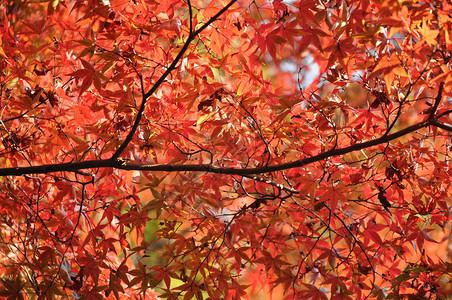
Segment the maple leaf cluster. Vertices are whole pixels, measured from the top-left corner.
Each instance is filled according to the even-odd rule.
[[[451,4],[446,1],[245,0],[217,1],[67,0],[35,1],[5,0],[0,5],[0,296],[6,299],[124,299],[244,299],[271,297],[278,299],[403,299],[448,299],[452,294],[451,192],[452,72]]]

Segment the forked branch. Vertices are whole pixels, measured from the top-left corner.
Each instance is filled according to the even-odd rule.
[[[175,69],[187,50],[191,42],[203,31],[208,27],[230,8],[237,0],[232,0],[216,14],[211,18],[202,26],[196,31],[192,32],[192,20],[190,20],[190,33],[182,48],[179,52],[176,57],[171,64],[157,81],[150,89],[148,92],[144,92],[144,87],[142,86],[142,101],[138,112],[134,122],[132,128],[123,142],[113,155],[112,154],[111,160],[117,160],[131,142],[138,128],[142,118],[146,105],[147,101],[152,94],[157,91],[157,90],[165,80],[168,75]],[[192,11],[191,4],[189,4],[190,15],[192,15]],[[143,81],[140,75],[141,85],[143,85]]]

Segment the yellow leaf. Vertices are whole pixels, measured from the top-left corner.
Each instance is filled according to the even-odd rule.
[[[199,118],[198,119],[196,125],[198,126],[202,124],[208,120],[211,116],[215,114],[215,111],[204,115],[203,115]]]
[[[424,19],[421,26],[419,26],[419,32],[420,32],[422,36],[422,40],[426,42],[427,44],[432,45],[436,45],[437,43],[437,37],[439,33],[437,30],[430,30],[430,29],[427,23],[429,23]]]
[[[2,45],[2,40],[0,35],[0,56],[2,56],[6,58],[7,58],[6,54],[4,52]]]

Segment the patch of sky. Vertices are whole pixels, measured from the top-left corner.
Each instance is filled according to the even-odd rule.
[[[308,88],[312,83],[320,74],[320,69],[317,63],[316,63],[311,55],[309,55],[302,60],[302,65],[301,67],[295,63],[289,60],[284,60],[286,61],[281,62],[280,67],[282,71],[292,73],[296,80],[299,84],[298,86],[300,90]]]
[[[281,70],[285,72],[292,73],[298,83],[299,81],[299,89],[306,89],[315,79],[320,74],[320,70],[318,64],[314,60],[312,56],[306,56],[302,61],[302,67],[293,62],[289,60],[284,60],[286,61],[281,62],[280,66]]]
[[[356,71],[352,74],[350,80],[351,78],[351,82],[361,82],[363,81],[364,71],[362,70],[358,71]]]
[[[305,57],[302,62],[305,67],[299,70],[296,76],[297,76],[297,81],[300,82],[300,89],[305,89],[310,86],[315,79],[316,78],[320,75],[320,69],[317,63],[316,63],[311,55],[310,55],[306,57]]]
[[[294,3],[296,0],[284,0],[282,1],[281,2],[287,5]]]

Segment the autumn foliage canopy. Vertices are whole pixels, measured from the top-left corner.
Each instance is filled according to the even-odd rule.
[[[72,297],[78,299],[248,299],[271,296],[275,299],[405,299],[446,299],[452,296],[451,184],[452,80],[452,5],[449,1],[243,0],[55,0],[47,1],[5,0],[0,3],[0,297],[7,299],[48,299]]]

